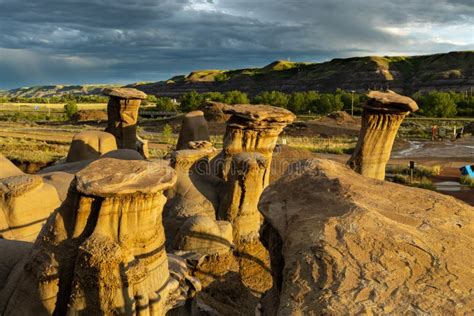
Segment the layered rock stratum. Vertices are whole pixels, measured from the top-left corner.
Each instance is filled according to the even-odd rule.
[[[451,197],[427,190],[407,187],[392,183],[366,178],[356,173],[344,165],[332,161],[313,159],[292,165],[289,172],[264,191],[258,206],[265,218],[264,237],[271,256],[274,286],[264,299],[263,310],[265,315],[376,314],[431,314],[446,315],[470,313],[474,308],[474,208]]]

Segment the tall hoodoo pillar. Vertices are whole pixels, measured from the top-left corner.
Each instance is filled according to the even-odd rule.
[[[372,91],[367,95],[369,99],[363,108],[362,121],[362,125],[357,145],[348,163],[353,170],[367,177],[383,180],[385,177],[385,168],[390,156],[394,141],[399,128],[405,116],[412,112],[418,111],[418,107],[415,101],[408,97],[399,95],[392,91],[384,92],[376,91]]]
[[[224,192],[219,211],[219,218],[227,221],[231,223],[233,228],[233,241],[250,240],[258,238],[262,218],[257,207],[260,196],[264,189],[265,179],[267,168],[266,158],[260,153],[247,153],[245,152],[234,155],[232,160],[231,167],[228,173],[228,179],[224,188]]]
[[[140,106],[141,100],[146,99],[147,95],[141,91],[131,88],[108,88],[103,90],[103,94],[108,95],[110,98],[107,107],[108,123],[105,131],[115,135],[118,149],[130,149],[137,150],[137,132],[138,111]]]
[[[233,156],[242,152],[256,152],[261,154],[265,159],[265,164],[264,187],[268,186],[269,182],[270,170],[273,152],[276,145],[279,134],[282,132],[284,127],[295,119],[295,115],[286,109],[265,105],[238,104],[224,108],[223,113],[231,115],[230,119],[226,122],[227,126],[224,137],[223,152],[223,166],[221,174],[224,180],[228,180],[228,175],[232,162]]]
[[[5,309],[0,308],[6,314],[35,314],[39,311],[45,314],[69,315],[78,313],[92,315],[131,314],[163,315],[171,306],[170,292],[175,292],[180,282],[170,275],[165,245],[165,236],[162,221],[162,212],[166,199],[162,192],[174,185],[176,178],[174,170],[162,163],[117,160],[112,158],[105,158],[93,162],[77,174],[70,188],[67,198],[61,207],[51,216],[37,240],[25,266],[23,275],[16,282],[17,286],[9,298]]]

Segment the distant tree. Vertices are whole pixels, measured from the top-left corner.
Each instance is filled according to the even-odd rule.
[[[295,92],[291,94],[287,107],[288,109],[289,110],[295,113],[301,113],[305,112],[307,105],[306,98],[306,94],[303,92]]]
[[[253,103],[256,104],[266,104],[279,107],[286,108],[288,104],[289,99],[288,95],[282,92],[276,91],[272,91],[270,92],[266,91],[259,94],[254,98]]]
[[[328,94],[321,94],[320,98],[319,99],[316,103],[314,108],[313,109],[315,113],[323,114],[327,114],[335,111],[339,111],[343,109],[344,105],[342,101],[341,102],[341,97],[340,95]]]
[[[223,102],[229,104],[245,104],[249,103],[248,95],[240,91],[234,90],[233,91],[229,91],[224,93],[224,95]]]
[[[193,90],[182,95],[181,100],[180,99],[181,105],[180,110],[183,112],[189,112],[198,109],[204,101],[203,95],[201,95],[195,91]]]
[[[202,95],[204,101],[211,101],[220,102],[224,102],[224,96],[222,93],[218,92],[207,92]]]
[[[156,102],[155,100],[156,107],[158,111],[170,112],[174,112],[178,109],[176,109],[176,105],[171,98],[167,97],[161,97],[157,98],[155,97]]]
[[[70,100],[72,101],[70,101],[64,105],[64,109],[66,113],[66,115],[69,119],[72,118],[73,115],[78,112],[78,107],[76,101]]]
[[[457,113],[457,106],[450,93],[443,92],[433,91],[426,96],[423,101],[422,110],[423,114],[427,116],[438,117],[455,117]]]

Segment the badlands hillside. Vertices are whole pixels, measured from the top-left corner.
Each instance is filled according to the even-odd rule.
[[[163,96],[176,97],[193,90],[200,92],[240,90],[254,96],[263,91],[279,91],[288,92],[312,90],[317,90],[323,92],[331,92],[337,89],[364,91],[389,88],[408,95],[418,91],[445,90],[467,91],[474,83],[474,51],[462,51],[439,54],[419,56],[373,56],[338,59],[320,63],[303,63],[284,61],[276,61],[262,68],[250,68],[231,70],[206,70],[194,71],[187,75],[176,76],[168,80],[149,83],[140,82],[128,85],[149,94]],[[8,97],[48,97],[69,94],[88,95],[101,93],[99,92],[108,85],[53,85],[51,86],[26,87],[10,90],[3,93]]]

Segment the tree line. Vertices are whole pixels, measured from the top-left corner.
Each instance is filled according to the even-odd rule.
[[[245,103],[260,104],[267,104],[288,109],[297,114],[311,114],[324,115],[336,111],[343,110],[350,113],[353,104],[354,115],[360,114],[362,110],[361,106],[367,101],[366,94],[354,93],[338,89],[333,93],[322,93],[313,91],[286,93],[279,91],[264,91],[253,97],[249,97],[246,93],[236,90],[223,93],[215,92],[199,93],[195,91],[191,91],[184,94],[179,98],[179,103],[168,97],[158,97],[151,95],[141,104],[156,104],[156,109],[160,111],[175,112],[187,112],[198,109],[207,101],[213,101],[231,104]],[[411,96],[418,104],[421,109],[416,114],[431,117],[453,117],[457,116],[474,117],[474,99],[471,94],[451,91],[447,92],[437,91],[432,91],[427,93],[416,93]],[[100,95],[77,95],[70,94],[45,98],[33,98],[0,96],[0,103],[12,102],[31,103],[104,103],[108,102],[108,97]]]
[[[243,103],[262,104],[267,104],[279,107],[285,108],[297,114],[313,114],[324,115],[336,111],[344,110],[350,114],[352,107],[355,115],[362,113],[362,106],[367,100],[367,95],[359,93],[353,93],[339,89],[332,93],[321,93],[313,91],[286,93],[278,91],[265,91],[251,98],[246,94],[240,91],[231,91],[223,93],[215,92],[204,93],[200,94],[195,91],[188,92],[181,96],[179,107],[168,98],[157,98],[157,107],[163,110],[172,110],[186,112],[198,109],[207,101],[213,101],[231,104]],[[437,91],[432,91],[427,93],[422,93],[418,92],[411,96],[418,104],[420,108],[416,115],[420,115],[430,117],[454,117],[459,116],[474,117],[474,98],[470,94],[451,91],[447,92]]]

